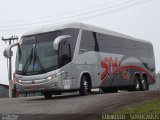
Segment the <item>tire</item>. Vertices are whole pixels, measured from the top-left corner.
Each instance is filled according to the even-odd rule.
[[[149,87],[146,77],[143,76],[142,78],[141,85],[141,89],[142,91],[149,90]]]
[[[52,96],[53,92],[49,91],[47,92],[43,92],[44,97],[47,99],[52,98]]]
[[[89,84],[88,83],[87,78],[84,74],[81,79],[80,87],[79,92],[81,96],[83,96],[87,95],[90,90],[89,89]]]
[[[141,81],[139,77],[137,76],[135,76],[134,79],[133,91],[140,91],[141,89]]]
[[[118,91],[118,89],[116,88],[102,88],[102,91],[105,93],[117,93]]]

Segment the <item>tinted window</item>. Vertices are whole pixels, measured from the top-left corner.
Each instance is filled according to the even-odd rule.
[[[27,36],[22,37],[22,45],[33,44],[36,42],[39,43],[45,42],[54,41],[55,38],[61,35],[62,35],[62,31],[61,30],[57,31],[51,32],[40,34],[35,35]]]
[[[71,28],[67,28],[69,29],[65,29],[51,32],[40,34],[35,35],[27,36],[22,37],[22,45],[33,44],[37,41],[37,43],[39,43],[53,41],[55,40],[55,38],[61,35],[71,35],[71,38],[69,38],[71,50],[71,57],[73,57],[73,54],[74,52],[77,39],[79,30],[77,29]]]
[[[67,63],[71,62],[71,49],[70,44],[67,40],[63,39],[65,40],[61,42],[60,47],[60,57],[59,55],[60,61],[60,66],[66,65]]]
[[[93,40],[97,37],[93,35],[95,34],[94,33],[89,31],[83,31],[82,34],[80,46],[80,51],[82,49],[88,51],[95,51],[95,40]]]
[[[66,29],[62,30],[62,34],[65,35],[71,35],[71,38],[67,38],[68,41],[70,45],[71,53],[71,58],[73,58],[74,50],[75,50],[75,46],[76,44],[79,31],[79,29],[69,28],[71,29]]]
[[[147,50],[145,51],[147,51],[147,55],[150,57],[153,57],[154,55],[153,48],[154,47],[150,44],[145,45],[147,46]]]
[[[112,36],[108,36],[111,40],[111,45],[110,43],[111,47],[111,51],[112,49],[113,53],[120,54],[124,54],[124,50],[125,52],[124,48],[124,44],[123,39],[118,37]]]
[[[107,35],[100,34],[98,35],[98,39],[99,51],[102,52],[111,52],[111,44],[110,46],[111,39],[106,36]]]
[[[98,34],[98,39],[99,51],[102,52],[117,54],[120,54],[130,56],[144,57],[148,57],[153,56],[153,50],[152,45],[138,41],[135,41],[127,39],[114,36],[102,34]]]
[[[122,38],[114,36],[98,33],[86,31],[83,31],[81,41],[80,49],[84,49],[88,51],[96,51],[108,53],[119,54],[130,56],[143,57],[150,57],[154,55],[153,52],[153,48],[151,44],[144,43],[140,41],[136,41],[124,38]]]
[[[56,31],[42,34],[37,35],[37,43],[47,42],[52,41],[54,41],[55,38],[61,35],[62,35],[62,31],[60,30],[58,31]]]
[[[123,43],[122,39],[121,39],[117,37],[111,36],[109,35],[99,34],[98,44],[99,46],[99,51],[102,52],[115,53],[119,54],[117,53],[122,53],[124,51],[123,48]]]

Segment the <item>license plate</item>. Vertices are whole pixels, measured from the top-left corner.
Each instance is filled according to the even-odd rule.
[[[33,91],[37,90],[37,87],[36,86],[32,86],[31,89]]]

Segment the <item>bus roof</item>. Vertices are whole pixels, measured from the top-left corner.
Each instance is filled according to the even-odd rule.
[[[106,29],[98,27],[83,23],[67,23],[69,24],[54,25],[52,25],[44,27],[39,28],[26,33],[22,36],[25,36],[39,34],[49,32],[63,29],[68,28],[76,28],[80,29],[80,28],[84,30],[92,31],[104,34],[115,36],[128,39],[138,41],[149,43],[151,43],[150,41],[146,41],[146,40],[139,39],[126,35],[116,32]]]

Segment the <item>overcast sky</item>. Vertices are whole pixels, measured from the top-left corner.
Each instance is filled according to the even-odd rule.
[[[0,36],[9,37],[16,34],[19,38],[25,32],[42,26],[54,24],[59,24],[65,22],[71,22],[71,21],[87,23],[93,25],[101,27],[115,31],[134,37],[150,41],[153,43],[154,48],[155,52],[156,64],[156,71],[160,71],[160,54],[159,50],[160,40],[160,0],[57,0],[0,0]],[[7,64],[6,60],[3,56],[3,51],[7,45],[0,40],[0,83],[8,84]],[[15,53],[14,56],[15,59]]]

